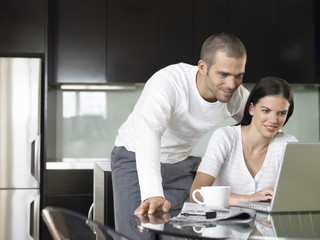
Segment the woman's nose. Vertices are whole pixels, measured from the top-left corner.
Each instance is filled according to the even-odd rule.
[[[275,124],[279,123],[278,122],[278,118],[276,114],[272,114],[274,115],[271,115],[270,119],[270,123]]]

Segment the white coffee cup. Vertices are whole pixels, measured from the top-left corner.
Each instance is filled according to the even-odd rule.
[[[196,203],[210,205],[217,207],[224,208],[228,207],[229,199],[231,191],[231,187],[229,186],[204,186],[199,189],[193,190],[192,197]],[[196,193],[198,192],[202,195],[203,201],[204,202],[202,202],[196,198]]]
[[[218,225],[214,227],[204,227],[200,228],[196,227],[193,227],[194,232],[195,232],[201,236],[206,237],[223,238],[227,238],[232,236],[232,232],[230,228],[228,226]]]

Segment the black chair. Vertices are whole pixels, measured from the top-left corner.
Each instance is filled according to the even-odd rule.
[[[74,240],[111,240],[129,240],[129,238],[117,232],[112,228],[99,223],[88,218],[82,215],[72,211],[66,209],[55,207],[47,207],[42,210],[41,214],[44,221],[49,229],[50,233],[54,240],[63,240],[67,239]]]

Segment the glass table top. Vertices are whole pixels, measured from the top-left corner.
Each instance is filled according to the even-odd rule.
[[[157,233],[193,239],[217,239],[221,238],[238,239],[320,239],[320,212],[303,212],[281,213],[269,214],[257,212],[255,217],[250,223],[242,224],[235,222],[215,222],[203,224],[201,223],[183,224],[170,220],[171,216],[175,216],[180,212],[161,213],[159,212],[155,215],[141,215],[133,216],[130,221],[132,225],[136,226],[141,231],[149,231]]]

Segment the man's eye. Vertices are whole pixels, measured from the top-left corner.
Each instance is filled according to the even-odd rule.
[[[218,74],[222,77],[227,77],[229,75],[226,73],[220,73]]]
[[[243,78],[243,74],[239,74],[239,75],[234,76],[237,78]]]

